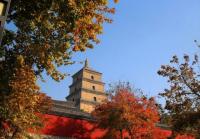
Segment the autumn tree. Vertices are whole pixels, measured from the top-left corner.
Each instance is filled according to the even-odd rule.
[[[129,133],[126,135],[132,138],[132,139],[141,138],[154,138],[153,132],[154,132],[155,127],[155,123],[158,122],[159,118],[157,107],[153,98],[147,99],[147,98],[143,96],[139,97],[134,94],[135,93],[130,90],[130,87],[125,87],[122,88],[118,86],[115,90],[114,93],[109,100],[102,104],[97,106],[92,114],[97,119],[98,125],[101,128],[107,129],[108,131],[105,137],[112,138],[116,138],[120,137],[123,138],[123,133]]]
[[[1,127],[8,125],[9,128],[2,128],[1,132],[8,129],[12,133],[15,138],[20,136],[19,132],[27,131],[27,128],[37,125],[37,116],[33,113],[42,113],[43,106],[47,109],[45,105],[49,106],[45,102],[49,102],[49,99],[43,94],[39,93],[39,89],[36,84],[35,81],[45,69],[47,74],[51,76],[54,80],[58,81],[64,78],[64,74],[60,73],[57,69],[57,67],[64,65],[72,64],[71,58],[73,52],[80,51],[84,51],[88,48],[92,48],[94,44],[99,43],[98,35],[103,32],[103,24],[106,22],[111,24],[112,20],[106,16],[114,13],[114,9],[109,7],[108,6],[108,0],[28,0],[12,0],[7,22],[13,25],[15,28],[6,29],[4,35],[2,45],[0,49],[0,113]],[[41,105],[41,109],[35,109],[40,105]]]
[[[22,59],[19,59],[20,63],[14,70],[14,73],[12,77],[10,77],[9,84],[9,94],[0,94],[1,95],[0,99],[0,137],[15,139],[20,139],[24,136],[26,135],[28,129],[33,128],[31,129],[35,129],[38,128],[42,126],[42,120],[44,120],[41,115],[42,114],[46,112],[47,112],[50,107],[51,103],[51,99],[44,94],[40,92],[39,93],[39,88],[36,84],[36,77],[32,69],[23,63]]]
[[[113,21],[107,17],[109,14],[113,14],[115,10],[112,8],[108,7],[108,0],[28,0],[16,0],[12,1],[8,18],[8,22],[15,25],[15,30],[11,29],[7,29],[5,36],[3,40],[3,49],[5,50],[5,54],[6,60],[9,60],[9,57],[19,55],[23,56],[26,64],[30,66],[34,66],[34,73],[39,74],[44,70],[46,70],[47,74],[57,81],[63,78],[63,74],[57,71],[57,67],[63,65],[67,65],[72,63],[71,58],[73,52],[80,51],[84,51],[88,48],[93,48],[94,43],[99,43],[98,35],[103,32],[103,23],[110,23]],[[116,2],[118,1],[114,0]]]
[[[170,115],[172,130],[174,131],[172,137],[176,135],[177,133],[180,134],[191,134],[197,138],[200,138],[200,77],[200,73],[199,68],[198,57],[196,54],[192,60],[188,55],[184,55],[184,58],[183,56],[184,61],[182,63],[177,56],[173,56],[172,60],[170,61],[170,65],[162,65],[160,71],[159,69],[158,74],[168,79],[169,87],[168,89],[165,89],[163,93],[160,93],[160,95],[166,98],[166,105],[165,107],[168,111]]]

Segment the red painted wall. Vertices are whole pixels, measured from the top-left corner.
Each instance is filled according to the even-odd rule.
[[[46,135],[50,135],[66,137],[74,137],[84,139],[92,139],[99,138],[104,135],[106,131],[104,131],[100,129],[95,128],[95,123],[90,122],[86,120],[74,119],[73,118],[61,117],[53,115],[47,115],[46,113],[45,117],[47,120],[45,124],[45,127],[39,132]]]
[[[91,121],[76,119],[66,117],[62,117],[53,115],[49,115],[47,114],[43,116],[47,119],[44,125],[45,125],[43,129],[39,132],[41,134],[57,136],[66,137],[74,137],[82,139],[94,139],[101,138],[106,132],[106,130],[95,128],[95,123],[91,122]],[[171,133],[171,131],[167,130],[162,130],[164,129],[157,128],[155,131],[155,139],[166,139]],[[176,138],[179,139],[193,139],[193,138],[186,136],[180,136]]]

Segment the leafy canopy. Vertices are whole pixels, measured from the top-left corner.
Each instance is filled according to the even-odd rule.
[[[121,133],[121,139],[122,137],[124,132],[128,133],[131,138],[139,138],[144,137],[149,138],[153,137],[153,132],[155,128],[155,123],[158,122],[159,118],[157,107],[153,98],[148,99],[144,97],[138,97],[133,94],[133,92],[131,92],[129,87],[127,88],[117,88],[114,96],[111,97],[111,99],[100,105],[96,107],[93,113],[93,116],[97,119],[99,127],[103,128],[108,130],[106,137],[107,136],[111,133],[111,135],[115,138],[119,137],[119,133]]]
[[[9,82],[9,84],[10,94],[5,95],[1,94],[0,97],[0,121],[1,119],[0,126],[0,135],[1,137],[10,138],[7,136],[11,135],[11,137],[17,139],[15,138],[20,139],[26,134],[27,130],[31,128],[34,129],[38,128],[42,126],[42,120],[44,120],[41,115],[43,113],[47,112],[51,105],[51,99],[44,94],[40,92],[39,93],[39,88],[36,84],[36,76],[35,76],[33,71],[30,67],[23,65],[21,65],[21,66],[13,70],[15,71]]]
[[[6,57],[19,55],[23,56],[27,64],[33,66],[36,73],[39,74],[44,70],[54,79],[58,81],[63,78],[63,74],[59,73],[56,68],[58,66],[71,64],[71,57],[72,52],[80,51],[84,51],[88,48],[93,48],[93,45],[100,42],[97,36],[102,33],[103,27],[104,22],[110,23],[113,21],[107,17],[109,13],[113,14],[115,10],[108,7],[108,0],[28,0],[14,0],[11,4],[10,12],[7,20],[16,26],[17,31],[7,30],[3,41],[4,43],[3,47],[6,51]]]
[[[15,28],[11,28],[6,30],[3,38],[3,42],[0,48],[0,128],[0,136],[8,139],[8,135],[12,135],[12,138],[20,138],[28,128],[38,127],[42,122],[40,117],[35,113],[43,113],[50,108],[50,99],[43,94],[39,92],[39,88],[36,84],[36,80],[44,70],[55,80],[58,81],[64,78],[64,75],[57,70],[57,67],[64,65],[72,64],[71,58],[73,52],[80,51],[84,51],[88,48],[92,48],[95,43],[99,43],[98,35],[103,32],[103,23],[110,23],[113,21],[107,17],[109,14],[113,14],[115,9],[108,7],[108,0],[27,0],[12,0],[10,9],[7,21],[15,26]]]
[[[167,78],[170,86],[167,90],[166,88],[163,93],[160,93],[160,95],[166,98],[166,104],[165,108],[168,110],[171,117],[171,124],[174,132],[182,134],[186,133],[191,134],[199,138],[200,132],[200,77],[200,73],[199,69],[198,56],[194,54],[194,59],[191,60],[189,56],[188,55],[184,55],[184,61],[182,62],[181,63],[177,56],[173,56],[172,60],[170,61],[171,65],[162,65],[160,71],[159,69],[158,74],[162,76]]]

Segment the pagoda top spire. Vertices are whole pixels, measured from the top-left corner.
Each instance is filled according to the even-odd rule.
[[[89,68],[89,62],[87,58],[86,58],[84,67],[87,68]]]

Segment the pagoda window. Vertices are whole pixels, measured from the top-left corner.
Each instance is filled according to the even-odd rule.
[[[92,86],[92,89],[95,90],[95,86]]]

